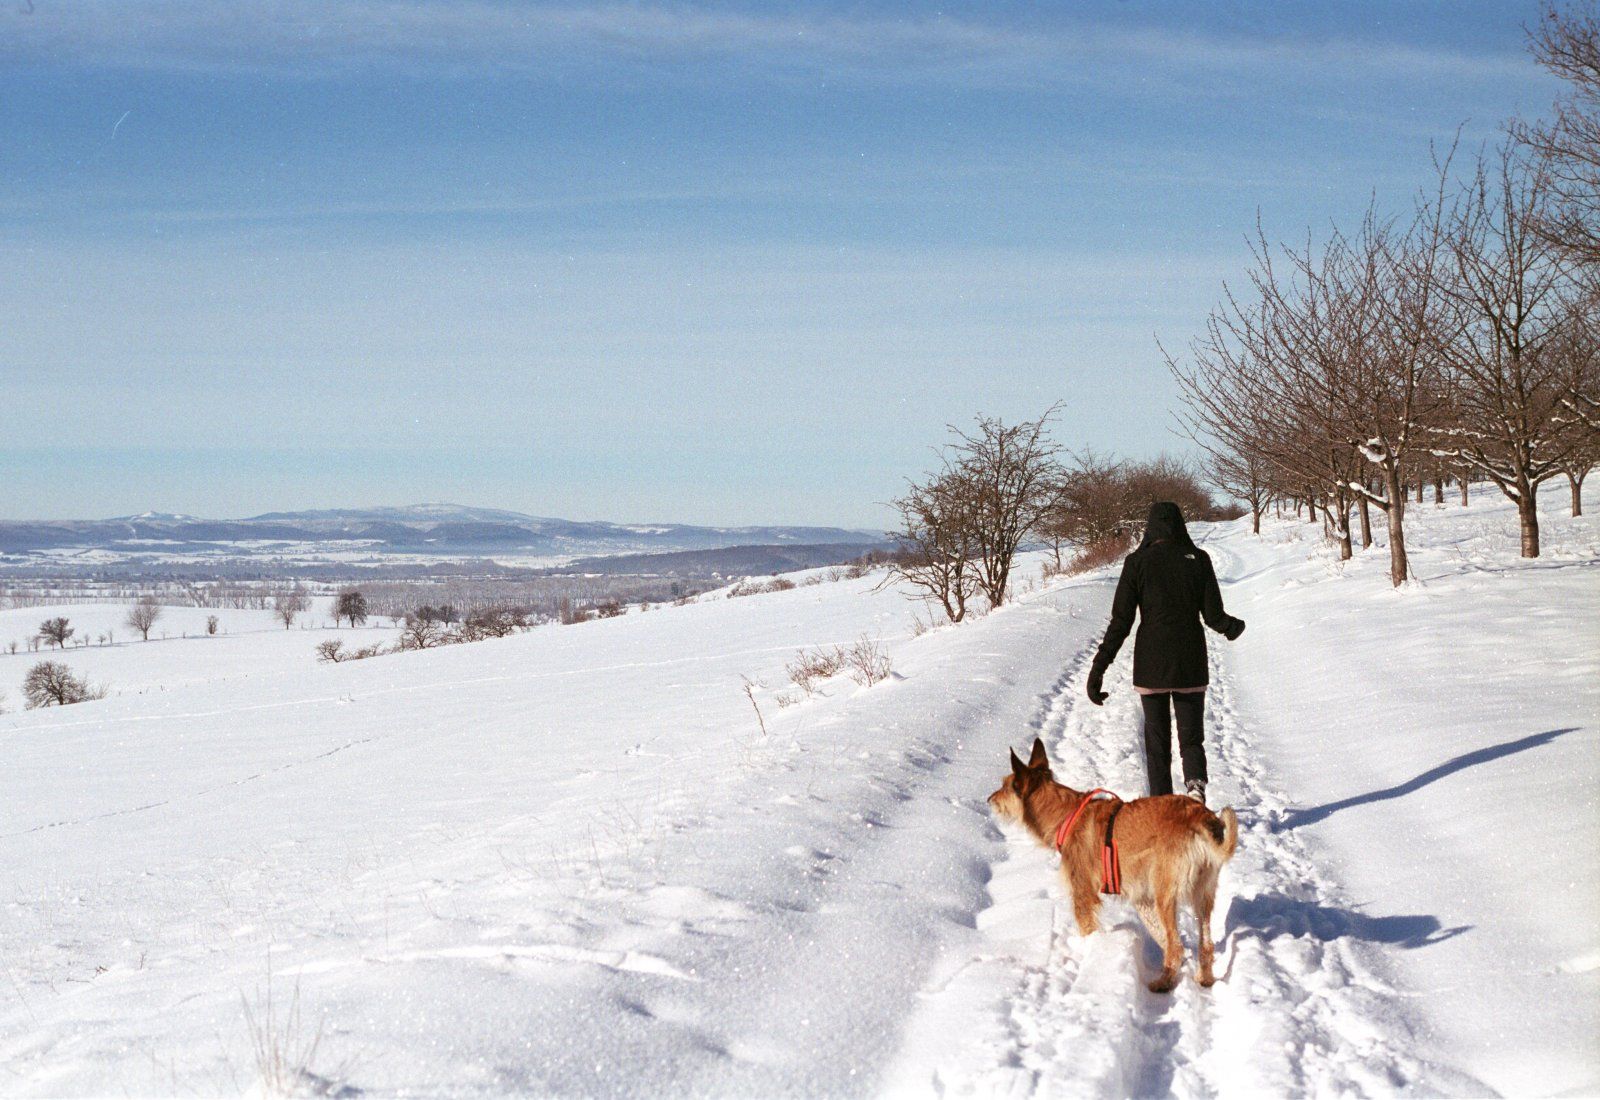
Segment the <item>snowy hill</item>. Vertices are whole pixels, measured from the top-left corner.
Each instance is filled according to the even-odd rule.
[[[1244,836],[1218,897],[1218,986],[1157,997],[1143,989],[1155,952],[1132,915],[1110,902],[1107,931],[1085,941],[1072,932],[1047,852],[997,829],[983,802],[1005,768],[1006,750],[1043,735],[1063,779],[1137,794],[1143,782],[1126,656],[1109,678],[1105,709],[1082,699],[1088,656],[1104,624],[1114,577],[1106,572],[1039,588],[982,620],[912,636],[913,605],[871,577],[534,631],[510,638],[328,667],[276,650],[278,632],[231,632],[237,655],[259,638],[258,664],[209,658],[217,638],[149,642],[139,676],[171,685],[70,708],[0,716],[7,771],[0,840],[7,890],[0,904],[0,1058],[6,1095],[240,1093],[282,1076],[305,1092],[617,1095],[1148,1095],[1592,1093],[1600,1088],[1600,857],[1600,523],[1547,513],[1545,559],[1518,561],[1510,509],[1482,495],[1472,507],[1412,510],[1414,586],[1390,591],[1380,550],[1341,567],[1301,524],[1201,528],[1232,610],[1250,624],[1238,644],[1214,643],[1208,736],[1215,802],[1238,807]],[[784,668],[799,647],[849,642],[881,638],[897,675],[870,688],[840,678],[792,706]],[[288,1052],[279,1067],[254,1049],[263,1035]]]

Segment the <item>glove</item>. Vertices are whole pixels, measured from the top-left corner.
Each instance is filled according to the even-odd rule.
[[[1242,635],[1245,629],[1245,622],[1241,619],[1234,618],[1230,623],[1224,635],[1227,640],[1233,641]]]
[[[1104,670],[1097,667],[1092,669],[1087,682],[1087,697],[1095,706],[1102,706],[1109,696],[1102,688]]]

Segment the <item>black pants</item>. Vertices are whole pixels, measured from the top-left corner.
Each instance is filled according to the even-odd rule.
[[[1144,717],[1144,737],[1149,793],[1153,795],[1173,794],[1171,770],[1172,714],[1176,711],[1178,739],[1185,781],[1193,779],[1207,780],[1207,773],[1203,742],[1204,692],[1174,692],[1141,695]]]

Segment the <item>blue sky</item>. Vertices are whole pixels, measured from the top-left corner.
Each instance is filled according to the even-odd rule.
[[[1357,216],[1370,197],[1398,210],[1431,175],[1430,143],[1491,141],[1506,116],[1543,112],[1558,89],[1527,57],[1523,31],[1535,3],[1257,3],[687,4],[552,5],[371,0],[240,3],[8,0],[0,6],[0,516],[89,517],[155,509],[231,517],[275,509],[448,500],[556,515],[636,521],[882,523],[881,503],[923,467],[949,421],[1033,415],[1059,399],[1062,442],[1135,456],[1184,448],[1171,431],[1174,398],[1155,341],[1182,347],[1244,261],[1257,216],[1270,235],[1293,238]]]

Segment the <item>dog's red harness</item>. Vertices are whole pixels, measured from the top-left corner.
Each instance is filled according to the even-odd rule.
[[[1062,822],[1055,835],[1055,846],[1058,851],[1063,850],[1078,820],[1097,795],[1104,795],[1117,803],[1108,818],[1101,852],[1102,862],[1102,893],[1116,895],[1121,893],[1120,858],[1113,832],[1116,818],[1124,804],[1114,793],[1104,789],[1097,788],[1086,793],[1073,813]]]

